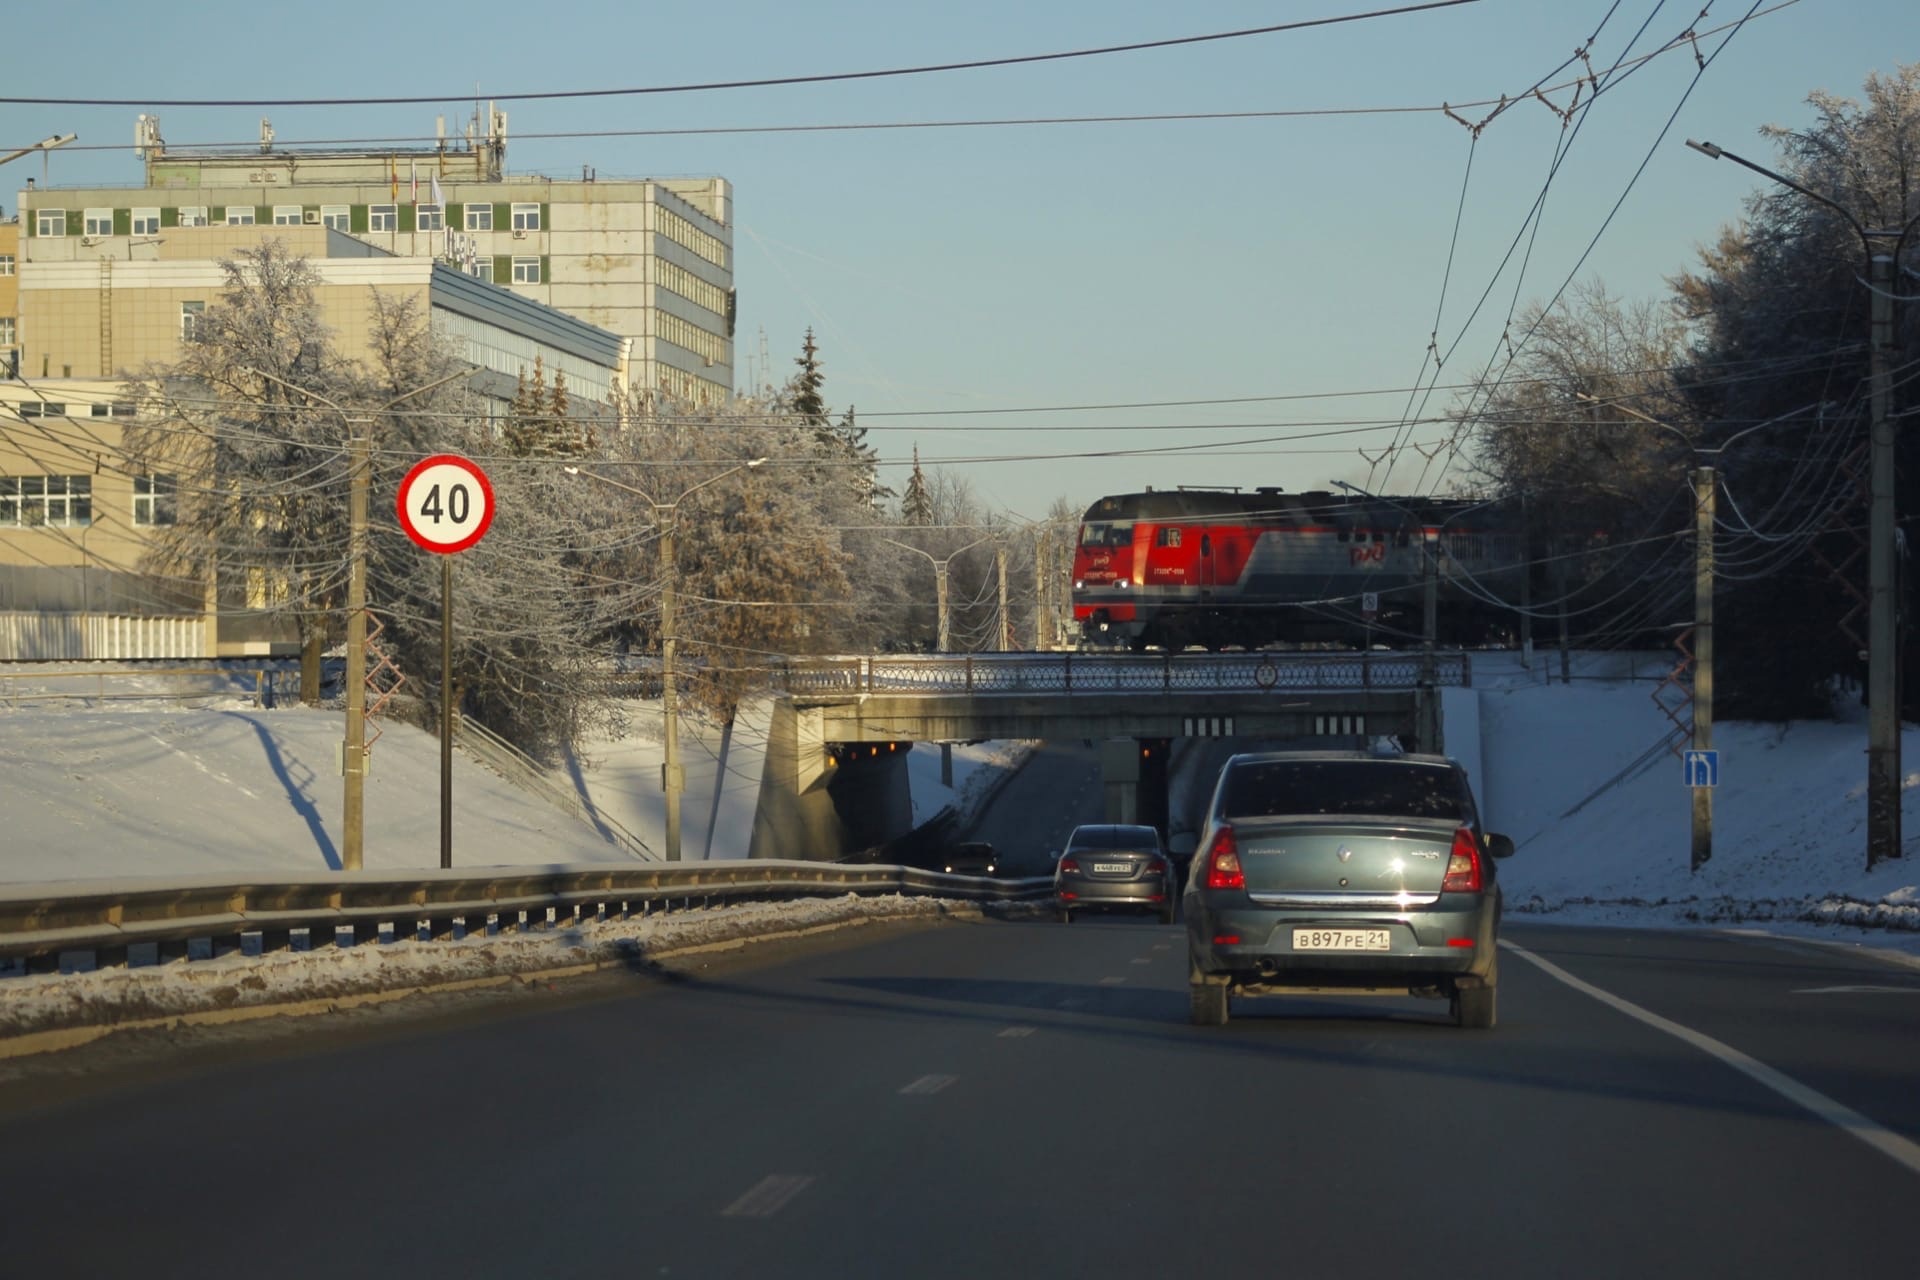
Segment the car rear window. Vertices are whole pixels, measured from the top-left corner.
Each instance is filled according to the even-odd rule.
[[[1472,820],[1472,805],[1454,771],[1441,766],[1377,761],[1252,761],[1232,767],[1225,782],[1223,818],[1292,815],[1347,815]]]
[[[1158,834],[1156,829],[1148,826],[1088,825],[1076,828],[1070,838],[1070,846],[1076,848],[1158,848]]]

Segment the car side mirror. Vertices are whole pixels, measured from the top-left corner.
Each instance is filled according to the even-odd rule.
[[[1511,857],[1515,851],[1515,845],[1510,836],[1498,833],[1487,833],[1484,837],[1485,848],[1489,855],[1497,859]]]

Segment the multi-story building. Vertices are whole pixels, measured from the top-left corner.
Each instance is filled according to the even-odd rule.
[[[253,608],[271,584],[158,581],[140,571],[140,555],[154,526],[173,522],[177,477],[135,473],[122,452],[122,430],[135,411],[117,374],[173,365],[185,340],[228,283],[222,262],[272,236],[313,266],[320,314],[343,355],[362,354],[373,323],[374,295],[415,299],[436,333],[476,370],[468,385],[503,413],[525,370],[565,373],[572,403],[586,411],[606,404],[628,380],[632,343],[622,336],[478,279],[430,257],[393,257],[342,231],[303,222],[296,225],[178,225],[142,235],[141,256],[40,259],[35,250],[65,236],[30,237],[18,281],[20,331],[27,351],[16,378],[0,380],[0,657],[217,656],[294,651],[298,644],[287,622]]]
[[[143,187],[28,189],[20,194],[22,254],[33,266],[95,272],[102,297],[101,339],[68,359],[67,339],[22,326],[23,369],[49,371],[71,364],[75,375],[113,376],[128,365],[109,328],[110,294],[126,266],[180,257],[177,241],[203,243],[212,228],[268,225],[338,231],[399,259],[437,261],[631,340],[626,387],[666,393],[694,403],[717,403],[731,395],[735,312],[730,186],[723,178],[600,180],[590,171],[569,179],[504,173],[505,113],[489,112],[483,136],[429,148],[376,150],[277,150],[265,125],[258,151],[174,151],[160,139],[157,121],[141,116],[135,148],[146,164]]]
[[[0,377],[11,370],[18,337],[18,259],[19,221],[16,217],[10,220],[0,218]]]

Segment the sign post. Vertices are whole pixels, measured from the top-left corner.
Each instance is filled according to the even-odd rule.
[[[459,455],[443,454],[425,458],[410,470],[397,489],[396,512],[403,531],[421,548],[442,556],[442,678],[441,683],[440,866],[452,867],[452,804],[451,781],[452,710],[452,555],[475,545],[489,529],[494,515],[494,493],[480,466]]]

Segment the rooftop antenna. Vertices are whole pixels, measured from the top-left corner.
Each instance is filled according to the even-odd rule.
[[[444,114],[436,115],[436,150],[442,154],[446,149],[446,122]]]
[[[760,376],[762,380],[762,391],[769,397],[773,391],[766,333],[764,325],[758,328],[759,346],[759,362]]]
[[[260,133],[260,149],[262,153],[270,153],[275,134],[269,120],[263,116],[261,120]]]

